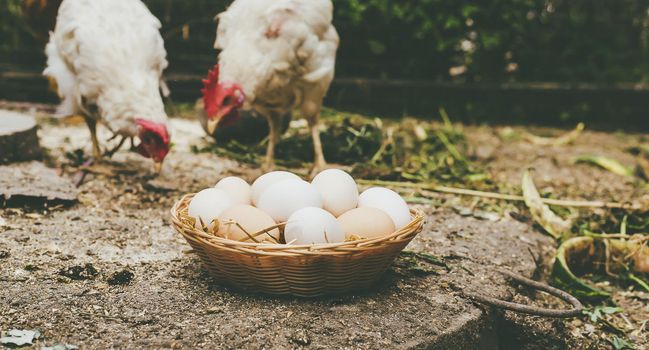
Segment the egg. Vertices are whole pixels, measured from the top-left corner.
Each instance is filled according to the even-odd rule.
[[[345,234],[341,225],[332,214],[320,208],[312,207],[307,207],[299,210],[292,214],[288,220],[284,231],[285,242],[298,245],[305,244],[336,243],[345,241]]]
[[[245,232],[252,234],[259,232],[275,225],[275,221],[267,214],[261,210],[250,205],[244,204],[239,204],[227,209],[221,213],[218,218],[219,222],[219,234],[228,239],[237,240],[243,240],[253,242]],[[264,241],[277,242],[280,237],[279,229],[275,228],[266,234],[262,234],[254,238],[260,242]],[[235,224],[236,221],[243,229],[243,230]],[[275,238],[277,241],[273,240],[269,235]]]
[[[323,198],[323,208],[337,217],[350,210],[357,207],[359,194],[357,185],[353,178],[346,172],[338,169],[328,169],[321,172],[313,179],[312,183],[319,191]]]
[[[322,197],[316,188],[312,184],[300,179],[289,179],[272,184],[261,196],[257,203],[257,207],[270,215],[277,223],[284,222],[295,212],[306,207],[316,207],[321,208],[323,202]]]
[[[365,190],[359,197],[359,207],[369,207],[379,209],[383,211],[390,216],[394,223],[397,230],[407,225],[411,220],[410,212],[407,203],[403,200],[399,194],[389,189],[382,187],[375,187]]]
[[[395,232],[395,225],[390,216],[383,211],[382,210],[370,207],[363,207],[350,210],[339,216],[337,220],[339,221],[347,238],[351,236],[358,236],[362,238],[376,238],[383,237]]]
[[[251,197],[253,205],[258,205],[258,202],[263,192],[267,189],[272,185],[278,182],[289,179],[302,180],[298,176],[292,173],[285,171],[274,171],[262,175],[255,180],[252,185],[251,192]]]
[[[192,199],[188,207],[188,214],[196,220],[195,225],[197,228],[201,228],[201,220],[210,229],[214,227],[214,219],[217,219],[222,212],[233,205],[232,199],[230,197],[225,191],[215,188],[208,188],[197,193]]]
[[[234,204],[251,204],[251,186],[244,180],[238,177],[230,176],[231,177],[226,177],[220,180],[214,187],[222,190],[226,192],[231,198]]]

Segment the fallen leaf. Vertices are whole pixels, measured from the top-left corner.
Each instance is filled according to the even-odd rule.
[[[575,163],[584,163],[594,165],[618,175],[628,177],[632,177],[634,173],[633,169],[628,168],[620,163],[616,160],[609,158],[601,156],[590,156],[586,155],[575,158]]]
[[[629,240],[609,240],[611,249],[613,252],[611,257],[617,259],[616,263],[630,263],[632,271],[640,274],[649,275],[649,246],[645,243],[649,240],[647,237],[641,234],[631,235]]]
[[[563,242],[558,248],[552,272],[552,284],[570,293],[580,299],[600,299],[609,297],[610,293],[592,286],[576,276],[572,271],[570,265],[578,264],[586,264],[587,261],[592,263],[592,253],[591,249],[593,241],[592,237],[574,237]]]
[[[570,233],[570,228],[573,226],[571,220],[564,220],[552,211],[547,205],[543,203],[542,199],[532,179],[530,171],[529,169],[524,172],[522,180],[522,188],[525,204],[529,209],[536,223],[537,223],[548,233],[556,239],[561,237],[566,234]]]
[[[611,339],[607,339],[613,346],[615,350],[623,350],[627,349],[631,350],[635,349],[635,346],[627,340],[623,338],[618,337],[617,335],[613,335]]]
[[[641,235],[633,235],[626,239],[615,239],[584,236],[571,238],[562,243],[558,249],[552,273],[552,279],[554,284],[567,291],[579,298],[588,299],[606,298],[610,296],[609,292],[592,286],[578,277],[573,271],[578,271],[582,274],[592,273],[617,277],[625,277],[644,288],[648,285],[644,280],[649,274],[649,248],[646,244],[646,239]]]
[[[585,127],[584,123],[580,122],[575,128],[569,132],[557,137],[542,137],[534,135],[530,133],[524,133],[524,137],[530,142],[536,145],[545,146],[556,146],[565,145],[573,142],[581,133]]]
[[[0,344],[4,345],[21,347],[27,345],[32,345],[34,340],[40,338],[40,332],[35,330],[22,330],[12,329],[7,332],[4,336],[0,338]]]

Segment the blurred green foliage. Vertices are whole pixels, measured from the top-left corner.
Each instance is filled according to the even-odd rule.
[[[451,67],[467,71],[453,78],[468,81],[573,81],[594,82],[647,81],[649,77],[649,2],[645,0],[600,1],[586,0],[496,0],[480,1],[422,0],[414,1],[365,0],[337,0],[336,22],[342,37],[340,60],[347,63],[339,65],[339,71],[345,75],[354,73],[369,76],[382,76],[394,78],[452,79],[448,73]]]
[[[338,76],[449,81],[486,82],[521,81],[590,82],[649,82],[649,0],[495,0],[481,1],[426,0],[410,1],[384,0],[334,0],[336,8],[335,24],[342,38],[337,68]],[[203,72],[207,66],[215,61],[215,53],[212,48],[215,32],[213,16],[227,6],[228,0],[144,0],[163,23],[163,33],[169,53],[172,71]],[[28,36],[25,26],[19,18],[19,0],[3,0],[0,4],[0,52],[41,48]]]
[[[34,45],[34,41],[29,34],[27,26],[20,16],[21,12],[20,4],[22,0],[2,0],[0,3],[0,50],[5,51],[17,48],[21,48],[27,46]]]

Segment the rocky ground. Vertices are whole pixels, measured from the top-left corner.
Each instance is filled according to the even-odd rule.
[[[405,349],[422,348],[455,349],[516,349],[613,348],[612,333],[603,332],[600,324],[583,319],[567,321],[517,315],[480,306],[465,298],[462,291],[478,292],[497,297],[561,308],[560,303],[514,286],[494,271],[494,266],[503,266],[527,276],[545,276],[556,243],[531,223],[505,210],[475,214],[461,209],[477,207],[477,199],[440,194],[438,204],[421,206],[428,214],[424,231],[408,246],[407,251],[431,254],[444,259],[445,266],[431,263],[417,254],[403,254],[376,287],[356,294],[307,300],[245,294],[223,288],[206,273],[186,242],[169,226],[169,208],[183,194],[213,185],[221,177],[234,174],[252,181],[260,171],[206,153],[192,154],[189,146],[207,143],[197,122],[184,119],[172,119],[174,147],[160,177],[154,177],[151,164],[123,150],[109,162],[92,167],[78,191],[78,202],[70,206],[61,205],[45,209],[20,207],[0,210],[0,330],[38,330],[42,335],[34,341],[34,348],[63,344],[87,348],[295,348]],[[603,154],[631,165],[635,159],[624,148],[646,141],[648,136],[585,131],[571,146],[538,147],[522,139],[506,140],[501,137],[502,128],[473,126],[464,129],[476,159],[497,182],[513,188],[519,185],[521,172],[530,165],[537,169],[537,184],[541,192],[560,197],[645,202],[648,191],[632,178],[626,178],[586,165],[575,165],[572,159],[580,154]],[[48,151],[47,164],[70,181],[78,171],[64,155],[76,149],[91,149],[85,124],[75,119],[60,121],[41,118],[41,143]],[[646,297],[639,304],[630,298],[629,323],[649,320]],[[639,348],[648,341],[645,327],[619,336],[633,340]],[[538,133],[557,133],[562,131],[542,128]]]

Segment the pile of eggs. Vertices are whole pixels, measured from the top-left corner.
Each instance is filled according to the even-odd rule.
[[[193,197],[188,208],[188,214],[195,219],[197,228],[204,228],[224,238],[240,241],[251,241],[250,235],[284,223],[284,241],[288,244],[305,244],[336,243],[351,239],[376,238],[388,235],[405,226],[411,221],[410,211],[405,201],[394,191],[381,187],[370,188],[359,194],[356,182],[348,173],[337,169],[329,169],[319,173],[310,184],[291,172],[277,171],[266,173],[255,180],[252,186],[239,177],[226,177],[219,181],[215,187],[202,190]],[[280,243],[281,237],[279,228],[274,228],[255,238],[257,242]]]

